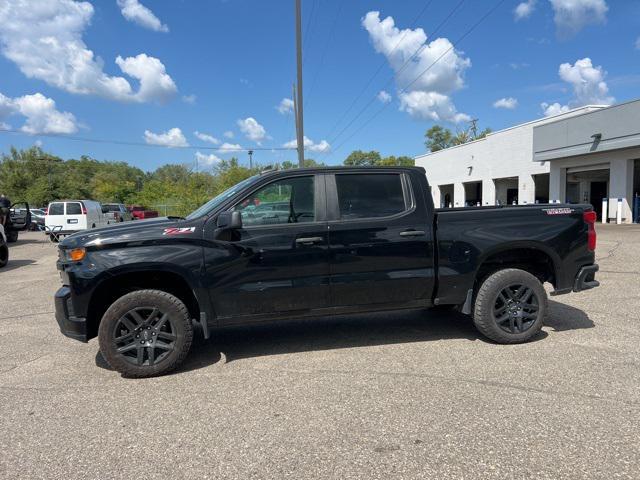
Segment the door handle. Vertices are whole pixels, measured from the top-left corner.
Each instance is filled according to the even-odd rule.
[[[296,244],[306,245],[310,245],[322,242],[325,240],[321,237],[302,237],[296,239]]]
[[[425,235],[425,231],[419,230],[408,230],[400,233],[400,236],[405,237],[423,236]]]

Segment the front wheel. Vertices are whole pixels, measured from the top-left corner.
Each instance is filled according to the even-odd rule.
[[[140,290],[126,294],[114,302],[105,313],[99,327],[99,339],[100,351],[110,366],[126,377],[142,378],[165,374],[178,366],[188,354],[193,336],[193,329],[189,313],[183,302],[171,294],[157,290]]]
[[[485,279],[479,289],[476,298],[473,318],[475,326],[483,335],[499,343],[510,344],[527,342],[541,330],[547,311],[547,295],[540,281],[531,273],[518,269],[504,269],[496,272]]]
[[[0,235],[0,268],[5,266],[8,262],[9,258],[9,251],[7,245],[2,241],[2,237]]]

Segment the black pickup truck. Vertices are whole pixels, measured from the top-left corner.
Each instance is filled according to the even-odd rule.
[[[191,347],[194,323],[201,323],[206,339],[215,328],[268,321],[376,311],[451,307],[471,316],[480,333],[499,344],[529,341],[541,328],[547,311],[547,295],[542,283],[549,282],[557,295],[597,287],[595,257],[595,214],[591,206],[556,204],[435,210],[424,170],[416,167],[273,170],[248,179],[227,190],[184,218],[160,218],[78,233],[60,242],[58,267],[63,285],[55,295],[56,317],[63,335],[85,342],[98,335],[101,354],[114,369],[129,377],[145,377],[165,373],[182,362]]]

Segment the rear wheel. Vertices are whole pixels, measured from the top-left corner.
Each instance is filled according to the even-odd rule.
[[[184,303],[174,296],[165,292],[156,290],[138,290],[125,295],[114,302],[105,313],[99,327],[99,339],[100,349],[106,361],[116,370],[126,377],[134,377],[138,378],[155,376],[167,373],[177,367],[184,359],[188,353],[192,342],[193,330],[189,313]]]
[[[509,344],[526,342],[536,335],[541,329],[547,312],[547,295],[540,281],[533,275],[523,270],[517,269],[506,269],[495,272],[485,279],[478,291],[474,309],[474,322],[478,330],[487,337],[499,343]]]
[[[18,238],[18,232],[16,231],[8,231],[10,232],[6,232],[7,243],[13,243],[17,242]]]

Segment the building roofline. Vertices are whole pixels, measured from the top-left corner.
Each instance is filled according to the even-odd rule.
[[[509,127],[487,134],[485,137],[437,151],[433,152],[428,152],[415,156],[414,159],[424,158],[425,157],[476,143],[483,141],[492,136],[525,126],[531,125],[552,119],[556,119],[547,123],[552,123],[561,119],[560,117],[566,116],[571,113],[582,110],[595,109],[594,111],[598,111],[623,104],[617,104],[612,106],[604,105],[591,104],[571,109],[571,110],[554,115],[533,120]],[[581,115],[593,113],[593,111],[585,111]],[[579,115],[574,115],[569,118],[572,118]],[[628,104],[632,102],[624,102]]]

